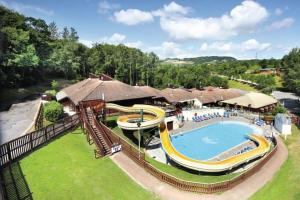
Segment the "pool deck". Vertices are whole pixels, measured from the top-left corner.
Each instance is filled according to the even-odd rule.
[[[173,135],[188,131],[199,128],[209,125],[213,123],[219,122],[222,121],[236,121],[243,122],[247,123],[252,124],[250,120],[247,119],[242,117],[232,116],[228,118],[226,117],[219,117],[207,120],[200,122],[186,121],[184,122],[184,126],[180,128],[175,130],[169,131],[170,135]]]
[[[160,181],[150,174],[137,164],[126,156],[124,153],[120,152],[111,156],[111,159],[126,173],[134,180],[143,187],[148,190],[152,192],[161,198],[167,200],[231,200],[245,200],[249,198],[269,181],[273,178],[274,174],[279,170],[281,166],[287,158],[288,154],[288,150],[282,141],[281,138],[277,137],[278,145],[278,149],[272,157],[258,172],[247,179],[233,188],[221,194],[198,194],[179,190],[168,184]]]

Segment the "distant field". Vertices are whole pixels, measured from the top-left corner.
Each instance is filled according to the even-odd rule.
[[[122,199],[126,200],[133,199],[139,199],[148,200],[157,198],[150,192],[145,190],[130,178],[108,157],[96,159],[94,157],[93,147],[88,144],[82,130],[78,129],[62,137],[38,150],[20,161],[21,166],[30,190],[33,194],[33,199],[41,199],[45,200],[49,199],[102,199],[117,200]]]
[[[289,136],[285,142],[288,148],[289,156],[287,160],[280,169],[270,182],[269,182],[259,191],[250,199],[253,200],[263,200],[267,199],[278,200],[300,200],[300,166],[300,130],[293,124],[292,131],[292,136]]]
[[[247,84],[244,84],[233,80],[229,80],[229,83],[228,81],[229,88],[234,88],[243,90],[248,91],[258,91],[257,89]]]

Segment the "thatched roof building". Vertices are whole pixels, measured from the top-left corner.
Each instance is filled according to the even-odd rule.
[[[242,96],[235,98],[223,101],[222,102],[222,103],[232,105],[248,108],[253,109],[257,111],[265,112],[269,111],[273,109],[277,103],[277,100],[274,98],[268,95],[262,93],[254,92],[250,92]]]
[[[112,102],[121,104],[126,105],[138,103],[143,103],[148,100],[152,100],[153,95],[146,93],[140,89],[121,82],[117,80],[115,80],[110,77],[106,75],[101,75],[98,77],[93,76],[70,86],[65,88],[57,93],[56,97],[58,101],[63,102],[68,102],[70,101],[73,105],[77,106],[80,101],[96,100],[103,99],[107,102]]]
[[[205,87],[204,90],[200,90],[194,89],[191,91],[194,96],[199,99],[202,103],[203,104],[217,103],[217,102],[234,98],[244,95],[246,92],[242,90],[236,89],[225,89],[213,87]]]
[[[192,93],[184,89],[180,88],[174,88],[176,89],[171,88],[167,88],[163,90],[161,90],[161,94],[167,101],[171,103],[184,102],[192,100],[196,99],[195,98]]]

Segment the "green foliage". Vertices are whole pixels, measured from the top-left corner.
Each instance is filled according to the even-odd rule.
[[[296,93],[299,95],[300,95],[300,49],[298,48],[294,48],[288,55],[284,56],[282,60],[283,74],[283,84],[287,89]]]
[[[51,87],[53,90],[57,90],[59,86],[59,83],[55,80],[54,79],[51,83]]]
[[[60,119],[63,115],[63,106],[59,103],[55,101],[50,101],[52,102],[47,102],[49,103],[44,104],[44,114],[46,119],[51,122],[54,122]]]
[[[209,85],[217,87],[228,88],[228,80],[227,78],[223,78],[218,76],[211,76],[209,80]]]
[[[275,80],[274,76],[270,75],[255,75],[253,78],[253,82],[256,82],[258,85],[258,89],[261,89],[269,87],[275,86]]]
[[[54,96],[58,93],[57,92],[56,90],[47,90],[43,93],[47,94],[51,94],[50,95]]]
[[[281,113],[286,113],[287,112],[286,108],[285,108],[280,104],[278,104],[271,112],[271,114],[275,116],[276,114]]]
[[[201,88],[207,86],[223,87],[226,88],[228,87],[228,82],[227,78],[223,78],[212,74],[210,69],[205,65],[194,65],[182,67],[181,66],[173,65],[162,64],[157,67],[155,71],[154,81],[154,85],[159,88],[171,87],[175,87],[196,88]]]
[[[196,64],[214,63],[222,62],[235,61],[236,59],[232,57],[226,56],[205,56],[201,57],[187,58],[182,59],[185,61],[191,61]]]

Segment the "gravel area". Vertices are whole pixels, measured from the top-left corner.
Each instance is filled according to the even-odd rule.
[[[27,101],[21,103],[13,104],[9,110],[7,111],[0,112],[0,144],[2,144],[21,136],[25,134],[31,127],[34,120],[35,116],[38,111],[41,100],[40,97],[39,99]]]

